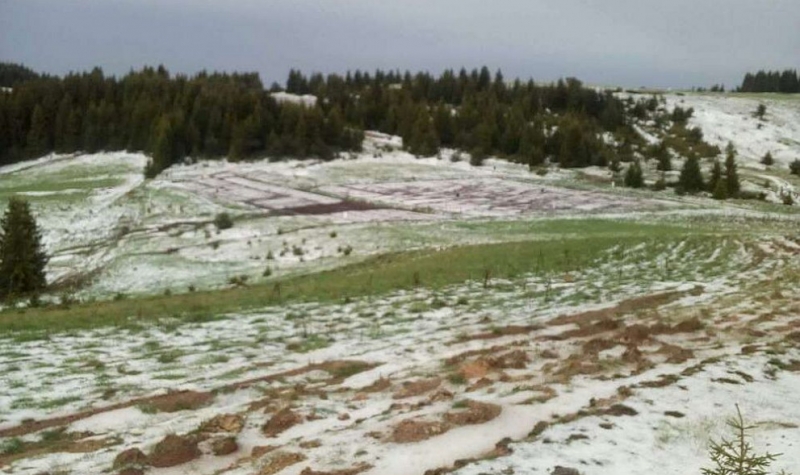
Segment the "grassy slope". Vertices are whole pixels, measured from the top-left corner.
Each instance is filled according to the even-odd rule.
[[[605,251],[614,248],[629,248],[643,242],[675,243],[689,236],[718,233],[713,227],[623,222],[599,220],[561,220],[544,222],[538,230],[538,239],[519,242],[463,246],[439,250],[430,250],[387,254],[370,258],[362,262],[329,271],[229,289],[98,302],[24,310],[7,310],[0,314],[0,332],[21,331],[39,331],[54,332],[111,325],[135,325],[139,322],[170,318],[186,321],[199,321],[212,319],[223,313],[249,310],[271,305],[301,301],[329,301],[361,296],[384,294],[394,290],[411,289],[418,285],[435,289],[469,280],[484,280],[488,271],[490,278],[510,278],[529,273],[567,272],[592,266],[597,259],[608,255]]]

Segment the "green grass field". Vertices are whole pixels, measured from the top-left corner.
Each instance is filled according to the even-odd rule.
[[[652,224],[597,219],[593,220],[558,220],[529,223],[530,239],[518,242],[459,246],[440,250],[428,250],[383,254],[334,270],[267,281],[252,285],[225,289],[82,303],[67,306],[55,305],[45,308],[9,309],[0,314],[0,332],[56,332],[114,325],[121,326],[165,319],[176,319],[182,321],[203,321],[213,319],[227,313],[239,312],[292,302],[313,301],[322,302],[385,294],[393,291],[421,287],[436,289],[470,280],[513,279],[526,275],[543,275],[584,270],[609,261],[611,249],[632,249],[641,244],[652,244],[654,249],[668,249],[691,235],[698,243],[718,238],[721,231],[714,226],[678,224]],[[637,262],[652,258],[645,255],[637,258]],[[469,222],[456,225],[470,227]]]

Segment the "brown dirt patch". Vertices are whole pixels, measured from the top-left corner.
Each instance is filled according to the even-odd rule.
[[[195,410],[208,404],[214,397],[211,393],[205,392],[185,391],[173,392],[153,400],[148,404],[161,412],[165,412],[170,413],[185,410]]]
[[[254,446],[251,451],[251,458],[259,458],[266,454],[275,450],[279,447],[276,446]]]
[[[303,422],[303,417],[294,412],[288,406],[272,416],[262,428],[262,432],[269,437],[274,437],[288,429],[298,424]]]
[[[465,363],[459,368],[458,373],[467,380],[484,378],[489,373],[490,365],[484,360],[478,360]]]
[[[696,317],[693,318],[682,321],[672,327],[668,333],[693,333],[705,329],[705,324]]]
[[[486,358],[489,366],[495,369],[524,369],[530,361],[527,353],[522,350],[515,350],[493,357]]]
[[[148,460],[146,455],[138,448],[133,447],[118,454],[113,461],[112,469],[116,470],[131,466],[137,467],[146,465]]]
[[[240,433],[244,426],[245,421],[243,416],[232,414],[222,414],[202,423],[198,431],[205,434],[225,433],[236,434]]]
[[[228,455],[237,451],[239,447],[235,437],[229,436],[225,437],[218,438],[212,441],[211,446],[212,453],[217,456],[223,456]]]
[[[666,362],[673,364],[680,364],[694,358],[695,354],[692,350],[683,348],[676,345],[667,344],[663,344],[656,352],[658,354],[666,355],[667,359]]]
[[[507,336],[528,334],[534,331],[542,329],[542,327],[537,325],[531,325],[521,326],[511,325],[513,326],[500,327],[492,329],[492,331],[480,333],[473,335],[464,336],[458,339],[458,342],[464,342],[474,340],[484,340],[495,339]]]
[[[481,424],[491,421],[500,415],[503,409],[499,405],[468,400],[466,409],[454,412],[449,412],[444,415],[444,420],[449,423],[457,426]]]
[[[682,292],[676,291],[660,293],[625,300],[612,307],[569,315],[562,315],[552,320],[547,324],[550,326],[556,326],[570,324],[586,325],[586,322],[592,322],[596,320],[600,320],[604,323],[597,323],[594,329],[599,331],[614,323],[608,323],[609,319],[639,310],[647,308],[655,308],[675,301],[690,293],[695,292],[694,290]]]
[[[648,388],[659,388],[668,386],[680,380],[680,376],[672,374],[663,374],[657,380],[645,381],[640,383],[635,387]]]
[[[290,466],[306,460],[306,456],[300,453],[278,452],[269,457],[266,463],[257,474],[260,475],[273,475],[281,471]]]
[[[638,415],[638,411],[628,406],[621,404],[614,404],[607,409],[601,412],[605,415],[618,417],[621,416],[634,416]]]
[[[364,472],[372,468],[372,465],[366,464],[362,464],[352,468],[330,471],[320,471],[312,470],[309,466],[299,473],[301,475],[356,475],[360,473]]]
[[[410,420],[401,421],[393,430],[390,441],[397,443],[408,443],[422,441],[447,432],[450,428],[448,424],[438,421]]]
[[[381,377],[369,386],[359,389],[359,393],[372,393],[381,392],[391,387],[391,381],[387,378]]]
[[[454,396],[453,393],[445,389],[440,389],[433,394],[428,397],[427,400],[430,403],[440,402],[452,400]]]
[[[150,465],[159,468],[171,467],[183,464],[196,459],[202,455],[197,445],[197,441],[193,438],[189,437],[170,434],[156,444],[148,459]]]
[[[439,387],[442,382],[441,378],[432,378],[430,379],[422,380],[411,382],[405,382],[402,386],[393,396],[394,399],[402,399],[421,395],[431,391]]]
[[[387,208],[370,203],[360,201],[344,200],[336,203],[314,204],[274,210],[272,213],[279,216],[288,215],[319,215],[350,211],[362,211]]]

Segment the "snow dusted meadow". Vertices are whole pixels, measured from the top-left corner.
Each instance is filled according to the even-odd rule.
[[[788,174],[788,163],[800,156],[800,103],[790,99],[667,94],[667,104],[696,109],[690,124],[702,127],[707,140],[722,147],[734,141],[745,186],[764,191],[768,201],[726,201],[617,187],[608,169],[530,171],[526,166],[491,159],[475,168],[449,151],[421,160],[402,151],[399,138],[368,132],[363,153],[327,162],[308,161],[202,162],[172,167],[152,181],[143,180],[144,155],[123,153],[49,157],[0,169],[0,200],[17,193],[30,199],[52,256],[47,276],[73,298],[109,300],[247,285],[265,289],[285,278],[360,263],[386,253],[490,243],[555,242],[602,237],[612,242],[587,261],[565,254],[557,258],[577,263],[566,270],[475,276],[465,282],[433,288],[420,285],[376,295],[311,302],[288,301],[267,307],[219,313],[193,322],[168,316],[142,320],[131,314],[124,324],[53,332],[0,334],[0,473],[37,475],[105,473],[272,475],[551,474],[558,465],[589,475],[684,475],[708,466],[708,442],[730,434],[723,423],[740,407],[753,432],[756,450],[782,454],[772,468],[800,474],[800,292],[800,220],[796,206],[779,205],[781,193],[797,193],[800,180]],[[213,220],[223,211],[234,219],[234,227],[218,231]],[[762,101],[769,112],[761,125],[751,114]],[[770,150],[777,164],[769,169],[758,162]]]

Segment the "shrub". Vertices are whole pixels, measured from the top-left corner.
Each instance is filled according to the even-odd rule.
[[[638,159],[629,166],[625,175],[624,181],[625,187],[637,188],[641,188],[644,184],[643,173]]]
[[[269,277],[271,276],[273,272],[271,268],[269,267],[267,267],[264,271],[262,275],[264,277]]]
[[[796,159],[789,166],[791,174],[796,175],[800,175],[800,159]]]
[[[233,227],[233,221],[228,213],[223,212],[216,215],[214,220],[214,224],[218,230],[223,230],[228,229]]]
[[[767,110],[766,106],[763,104],[759,104],[754,114],[754,117],[758,118],[763,120]]]
[[[767,166],[770,166],[774,164],[774,159],[770,152],[768,151],[761,160],[761,163]]]

